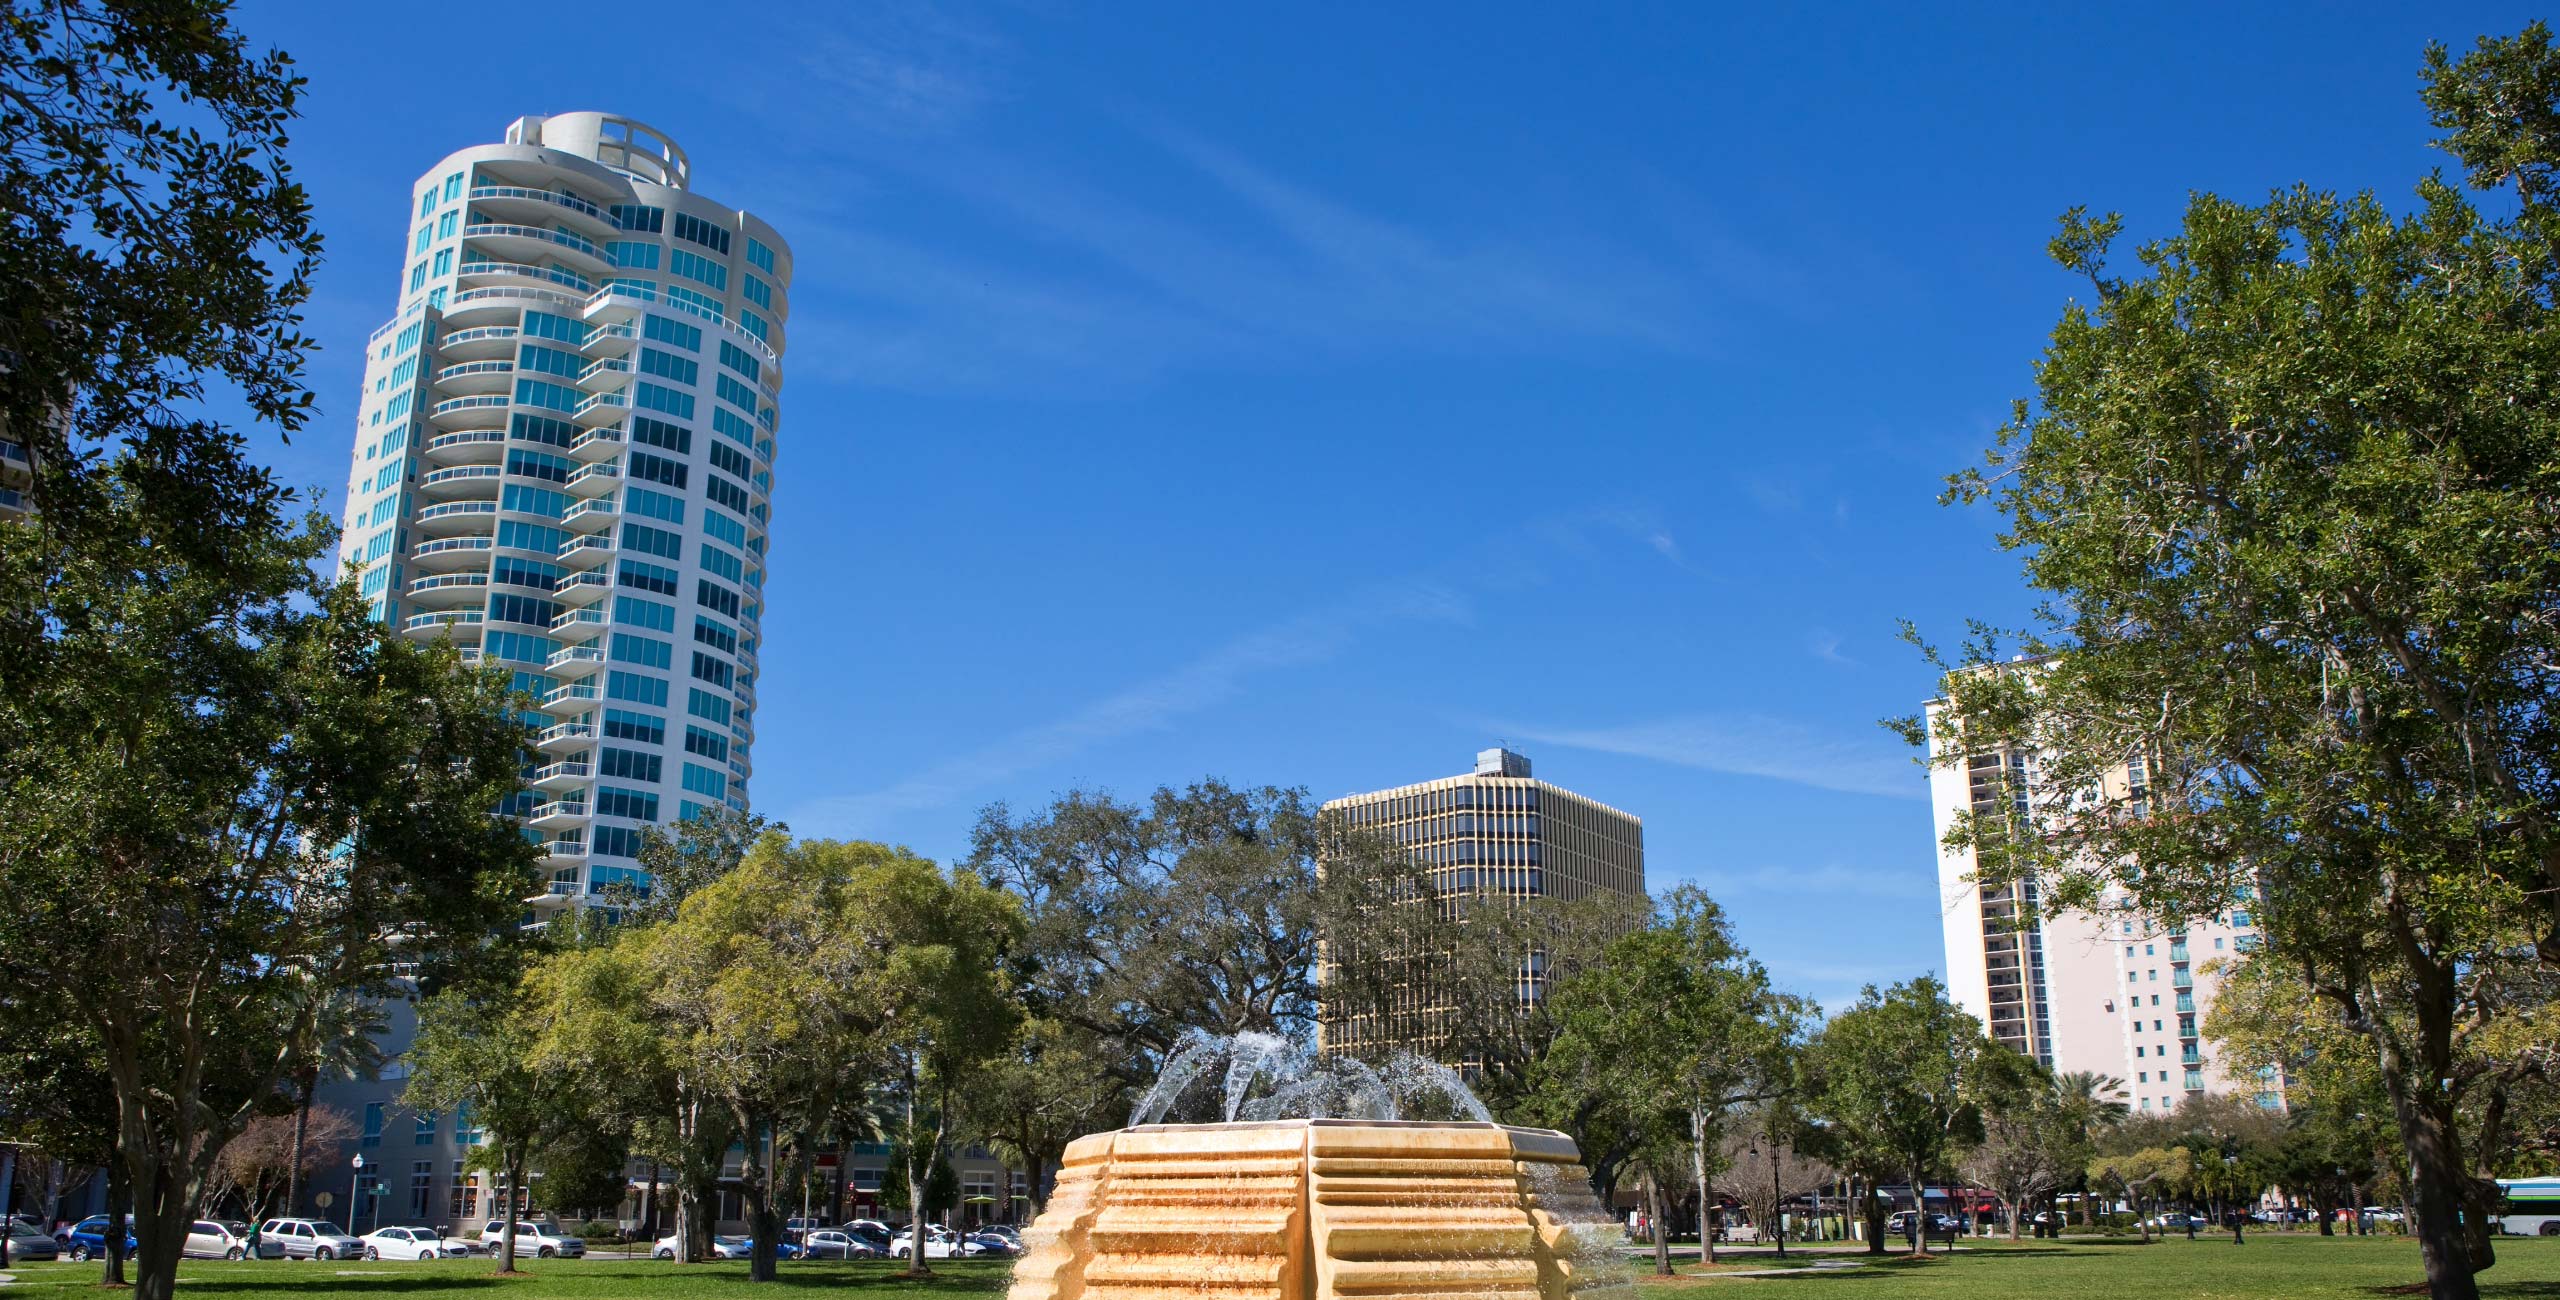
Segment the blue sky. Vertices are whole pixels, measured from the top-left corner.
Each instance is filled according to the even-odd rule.
[[[1941,964],[1924,778],[1875,719],[1915,708],[1931,677],[1891,633],[1900,616],[1952,638],[1967,615],[2015,621],[2026,603],[1988,515],[1937,507],[1938,480],[1984,447],[2075,284],[2043,257],[2056,214],[2075,203],[2124,210],[2136,235],[2163,231],[2193,188],[2251,197],[2295,180],[2402,195],[2435,155],[2414,92],[2421,45],[2520,27],[2526,9],[2343,5],[2250,15],[2233,6],[1830,6],[648,4],[418,7],[249,1],[243,22],[294,53],[314,84],[294,155],[329,240],[312,315],[319,418],[275,457],[295,482],[341,486],[366,334],[394,308],[410,181],[521,113],[603,109],[651,121],[690,152],[698,190],[771,220],[795,255],[754,802],[803,833],[886,839],[958,857],[977,808],[1087,785],[1131,794],[1212,774],[1332,795],[1460,772],[1478,747],[1508,740],[1548,779],[1643,816],[1651,882],[1705,884],[1784,982],[1831,1002]]]

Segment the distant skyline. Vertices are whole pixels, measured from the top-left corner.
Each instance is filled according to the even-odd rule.
[[[1894,5],[1729,13],[1702,6],[1146,8],[619,4],[608,22],[578,8],[441,6],[432,23],[402,9],[279,0],[243,8],[252,38],[286,47],[313,82],[292,154],[329,242],[308,321],[319,415],[274,461],[337,502],[367,333],[394,311],[409,182],[432,161],[527,114],[599,109],[651,122],[689,151],[699,186],[784,230],[798,264],[778,468],[754,804],[804,834],[885,839],[956,860],[981,805],[1034,806],[1077,786],[1130,796],[1211,776],[1335,795],[1458,774],[1496,742],[1528,752],[1542,777],[1643,817],[1651,885],[1704,884],[1783,983],[1830,1003],[1943,965],[1925,776],[1875,720],[1917,710],[1931,674],[1892,634],[1899,617],[1952,641],[1968,616],[2017,623],[2028,603],[1987,511],[1936,506],[1941,477],[1979,457],[2076,285],[2042,251],[2063,208],[2122,209],[2133,241],[2168,230],[2192,189],[2250,198],[2297,181],[2406,199],[2436,154],[2414,89],[2422,44],[2514,31],[2535,14],[2510,6],[2329,6],[2310,19],[2197,5],[1934,14]],[[543,57],[490,62],[490,34]]]

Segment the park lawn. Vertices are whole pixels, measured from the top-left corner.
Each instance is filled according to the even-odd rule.
[[[682,1265],[656,1260],[521,1260],[522,1277],[494,1277],[492,1260],[480,1259],[424,1262],[362,1261],[185,1261],[178,1270],[180,1296],[303,1297],[469,1297],[473,1300],[691,1300],[701,1297],[753,1297],[820,1287],[867,1300],[970,1300],[1001,1295],[1010,1278],[1010,1261],[933,1261],[934,1277],[918,1283],[906,1280],[900,1262],[782,1261],[777,1284],[766,1288],[749,1282],[744,1260]],[[95,1295],[100,1264],[62,1262],[11,1267],[18,1282],[0,1294]]]
[[[2092,1239],[2042,1243],[1968,1242],[1955,1253],[1917,1264],[1894,1256],[1865,1268],[1792,1270],[1783,1276],[1757,1278],[1728,1275],[1749,1265],[1750,1253],[1730,1254],[1714,1272],[1663,1279],[1650,1275],[1650,1259],[1639,1264],[1644,1300],[1671,1300],[1676,1293],[1768,1286],[1795,1300],[1921,1300],[1925,1298],[2034,1297],[2038,1300],[2294,1300],[2380,1296],[2423,1281],[2417,1246],[2407,1239],[2320,1237],[2314,1234],[2254,1234],[2236,1248],[2226,1235],[2187,1242],[2182,1236],[2144,1246],[2134,1239]],[[2484,1297],[2560,1297],[2560,1240],[2508,1239],[2498,1242],[2498,1265],[2481,1279]],[[1872,1257],[1851,1253],[1827,1258],[1865,1263]]]
[[[1713,1273],[1653,1279],[1649,1259],[1636,1261],[1643,1300],[1681,1300],[1680,1293],[1760,1287],[1792,1300],[1921,1300],[1925,1298],[2032,1297],[2044,1300],[2295,1300],[2380,1296],[2421,1280],[2416,1247],[2406,1240],[2329,1238],[2268,1233],[2235,1248],[2226,1238],[2175,1239],[2150,1245],[2094,1239],[2032,1244],[1970,1243],[1953,1255],[1916,1265],[1897,1258],[1853,1269],[1791,1269],[1781,1277],[1731,1277],[1729,1271],[1778,1262],[1746,1249]],[[820,1288],[873,1300],[976,1300],[1003,1292],[1012,1268],[1005,1262],[942,1262],[929,1282],[908,1282],[894,1262],[785,1262],[777,1286],[762,1291],[746,1280],[743,1261],[681,1266],[655,1260],[530,1260],[521,1278],[495,1278],[488,1260],[428,1262],[187,1262],[180,1270],[182,1296],[363,1297],[467,1296],[511,1300],[693,1300],[698,1297],[743,1297]],[[2560,1299],[2560,1240],[2501,1240],[2499,1266],[2483,1278],[2485,1297]],[[14,1266],[15,1292],[62,1295],[95,1294],[98,1265],[61,1263]],[[1868,1256],[1821,1253],[1822,1259],[1865,1262]]]

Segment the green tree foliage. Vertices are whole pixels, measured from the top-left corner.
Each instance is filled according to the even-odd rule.
[[[1982,1139],[1982,1110],[2018,1096],[2036,1083],[2034,1062],[1987,1039],[1978,1020],[1951,1004],[1932,975],[1881,990],[1869,985],[1853,1007],[1831,1020],[1809,1046],[1809,1071],[1817,1081],[1811,1107],[1838,1144],[1845,1165],[1872,1185],[1890,1177],[1923,1189],[1932,1174],[1948,1168],[1954,1155]],[[1867,1213],[1869,1252],[1883,1250],[1882,1211],[1871,1199]]]
[[[610,1219],[628,1194],[632,1150],[627,1126],[605,1106],[580,1094],[568,1108],[572,1122],[545,1136],[531,1151],[527,1169],[537,1206],[565,1218],[580,1210],[597,1210]]]
[[[667,921],[626,924],[609,941],[564,949],[539,959],[527,975],[524,999],[534,1033],[524,1055],[541,1068],[598,1079],[633,1116],[633,1147],[672,1166],[680,1197],[680,1253],[697,1258],[707,1229],[705,1208],[722,1183],[722,1161],[735,1143],[747,1156],[731,1187],[745,1199],[757,1246],[749,1277],[772,1281],[783,1191],[794,1181],[779,1168],[815,1128],[870,1108],[861,1081],[886,1070],[897,1077],[918,1165],[940,1156],[957,1083],[1011,1037],[1015,1015],[1000,958],[1020,932],[1013,899],[900,849],[873,844],[799,841],[768,831],[732,869],[704,878]]]
[[[958,1086],[959,1106],[969,1132],[994,1147],[1011,1165],[1026,1172],[1033,1213],[1045,1207],[1047,1191],[1067,1145],[1080,1136],[1117,1127],[1126,1115],[1130,1095],[1104,1057],[1110,1047],[1088,1032],[1055,1020],[1025,1019],[1003,1049],[964,1074]]]
[[[2198,193],[2175,233],[2138,249],[2129,273],[2109,257],[2122,222],[2070,213],[2052,247],[2059,263],[2089,280],[2091,299],[2068,307],[2037,370],[2038,400],[2020,405],[1983,469],[1957,476],[1952,496],[1996,505],[2031,586],[2051,597],[2024,648],[2056,657],[2024,670],[1951,673],[1943,762],[2006,749],[2038,756],[2033,806],[2022,816],[1956,827],[1990,885],[2037,876],[2054,907],[2130,906],[2168,923],[2248,906],[2267,934],[2267,956],[2334,1004],[2376,1059],[2409,1167],[2432,1295],[2470,1300],[2490,1259],[2478,1147],[2440,1081],[2457,1071],[2456,1029],[2502,1014],[2480,979],[2513,962],[2560,959],[2560,722],[2548,705],[2560,624],[2560,424],[2548,395],[2560,334],[2552,325],[2560,246],[2548,186],[2560,59],[2540,25],[2456,60],[2430,52],[2425,99],[2478,186],[2514,185],[2515,216],[2492,216],[2443,180],[2423,179],[2405,215],[2375,197],[2292,188],[2255,205]],[[2144,763],[2144,789],[2108,783],[2129,758]]]
[[[649,880],[645,888],[617,884],[610,889],[607,902],[620,911],[622,923],[643,925],[673,920],[683,901],[734,869],[767,833],[789,834],[788,825],[721,805],[711,805],[678,822],[673,833],[653,824],[643,828],[637,857]]]
[[[242,460],[238,435],[204,414],[203,399],[216,387],[240,398],[255,423],[290,434],[309,414],[300,313],[320,247],[304,193],[285,159],[285,144],[304,84],[283,53],[255,51],[222,0],[5,0],[0,9],[0,283],[11,287],[0,303],[0,434],[35,446],[42,469],[36,492],[48,528],[84,530],[92,512],[130,509],[131,502],[108,500],[109,481],[141,471],[156,541],[195,562],[226,566],[239,537],[256,538],[275,526],[279,495],[266,474]]]
[[[679,1261],[689,1263],[708,1258],[710,1225],[707,1208],[716,1198],[726,1155],[736,1137],[726,1110],[709,1101],[689,1064],[685,1041],[673,1033],[652,1000],[654,983],[646,952],[659,927],[613,926],[606,941],[563,948],[535,960],[525,974],[522,1012],[536,1029],[528,1058],[537,1071],[585,1079],[604,1112],[618,1116],[629,1129],[634,1150],[660,1162],[677,1194],[676,1248]]]
[[[2145,1146],[2092,1156],[2085,1172],[2093,1186],[2114,1188],[2127,1201],[2138,1221],[2138,1232],[2147,1243],[2150,1236],[2150,1220],[2163,1205],[2165,1192],[2193,1176],[2196,1155],[2186,1147]]]
[[[2025,1217],[2064,1185],[2080,1177],[2095,1152],[2083,1081],[2042,1077],[2040,1068],[2025,1088],[1989,1099],[1982,1109],[1982,1138],[1960,1154],[1955,1167],[1964,1182],[1991,1192],[2003,1205],[2010,1240],[2018,1240]]]
[[[495,1213],[504,1223],[495,1263],[499,1274],[515,1273],[516,1214],[511,1211],[527,1190],[527,1176],[537,1152],[562,1142],[574,1142],[590,1121],[587,1102],[572,1077],[539,1068],[534,1055],[536,1024],[524,1015],[514,983],[447,988],[426,1000],[419,1008],[417,1034],[409,1055],[413,1072],[404,1092],[405,1103],[420,1111],[460,1111],[466,1107],[486,1140],[481,1153],[500,1182]]]
[[[1682,886],[1661,900],[1652,925],[1610,943],[1602,960],[1558,983],[1549,998],[1558,1033],[1531,1071],[1531,1112],[1576,1137],[1603,1185],[1613,1184],[1620,1165],[1642,1169],[1654,1213],[1657,1271],[1670,1272],[1668,1251],[1660,1225],[1660,1189],[1667,1171],[1680,1169],[1703,1190],[1719,1167],[1728,1117],[1741,1108],[1786,1097],[1794,1088],[1793,1056],[1811,1012],[1807,1003],[1772,988],[1765,969],[1735,942],[1721,908],[1694,886]],[[1702,1249],[1713,1249],[1702,1230]]]
[[[46,0],[0,7],[0,434],[38,449],[37,519],[0,528],[0,886],[13,903],[0,925],[0,1005],[33,1005],[73,989],[117,1113],[111,1199],[136,1203],[142,1296],[163,1300],[210,1161],[313,1052],[315,994],[372,979],[395,932],[424,939],[470,928],[519,855],[487,841],[501,773],[512,778],[515,737],[494,686],[453,677],[452,661],[384,642],[352,598],[313,591],[305,567],[327,549],[323,527],[291,528],[288,498],[202,400],[218,388],[260,424],[289,434],[308,413],[298,315],[319,244],[282,150],[301,86],[282,55],[254,52],[218,0]]]
[[[1304,1037],[1316,1014],[1313,963],[1319,821],[1303,790],[1243,790],[1210,779],[1182,790],[1158,789],[1143,807],[1092,792],[1070,792],[1035,814],[1018,817],[1002,803],[985,808],[974,831],[969,866],[986,882],[1017,894],[1026,907],[1027,933],[1014,955],[1026,1002],[1037,1015],[1070,1023],[1116,1046],[1104,1058],[1131,1085],[1140,1085],[1187,1028],[1222,1034],[1257,1031]]]
[[[128,461],[102,485],[108,505],[75,546],[51,529],[0,526],[0,888],[14,903],[0,918],[0,1001],[26,1005],[73,989],[118,1102],[118,1166],[135,1197],[143,1290],[162,1295],[211,1161],[229,1140],[322,1052],[332,995],[382,989],[395,959],[432,975],[470,948],[443,940],[484,933],[507,917],[532,878],[529,846],[488,813],[515,784],[522,739],[501,677],[461,672],[449,647],[413,647],[373,622],[352,587],[319,587],[307,567],[325,548],[327,525],[234,539],[228,574],[190,565],[143,527],[146,469]]]

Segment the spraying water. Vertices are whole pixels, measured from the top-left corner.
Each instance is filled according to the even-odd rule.
[[[1191,1029],[1178,1040],[1155,1084],[1134,1108],[1132,1126],[1171,1122],[1257,1121],[1302,1118],[1380,1120],[1426,1119],[1490,1122],[1490,1112],[1452,1068],[1409,1053],[1400,1053],[1380,1068],[1349,1058],[1321,1058],[1302,1046],[1275,1035],[1252,1032],[1224,1036]],[[1205,1078],[1216,1081],[1214,1089],[1193,1087]]]

